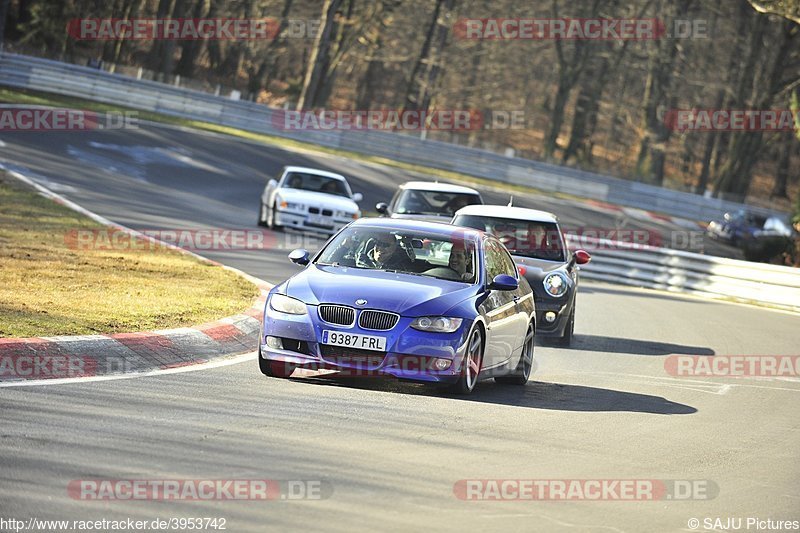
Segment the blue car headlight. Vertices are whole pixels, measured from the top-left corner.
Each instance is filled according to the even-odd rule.
[[[564,295],[567,291],[569,287],[569,282],[567,276],[560,272],[549,273],[544,279],[543,284],[546,292],[553,297],[559,297]]]
[[[279,294],[273,294],[269,301],[270,308],[276,311],[289,314],[298,315],[302,315],[307,314],[306,304],[297,299]]]
[[[444,333],[451,333],[456,331],[461,325],[464,320],[460,318],[440,317],[419,317],[410,324],[412,328],[422,331]]]

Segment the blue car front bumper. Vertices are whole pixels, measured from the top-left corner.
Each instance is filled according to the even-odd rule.
[[[335,370],[353,375],[390,376],[400,379],[434,383],[450,383],[458,379],[466,347],[466,340],[471,324],[465,319],[459,329],[452,333],[438,333],[419,331],[410,327],[413,318],[401,317],[395,327],[387,331],[365,330],[356,325],[345,327],[323,322],[319,317],[315,306],[307,305],[308,313],[304,315],[293,315],[274,311],[267,302],[260,340],[260,353],[262,358],[282,362],[304,368]],[[381,337],[386,337],[386,352],[354,349],[321,344],[324,330]],[[445,370],[437,370],[433,365],[438,358],[451,361]],[[268,336],[280,339],[281,349],[267,342]]]

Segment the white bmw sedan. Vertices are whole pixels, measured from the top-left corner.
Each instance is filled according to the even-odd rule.
[[[272,179],[267,183],[261,196],[258,224],[274,230],[280,230],[286,227],[329,234],[333,234],[347,224],[360,217],[361,213],[357,204],[363,197],[361,193],[353,193],[344,176],[326,171],[302,167],[288,166],[283,168],[278,180]]]

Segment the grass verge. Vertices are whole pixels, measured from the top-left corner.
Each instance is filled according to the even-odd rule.
[[[0,173],[0,337],[23,337],[131,332],[195,325],[238,313],[250,306],[259,291],[254,285],[233,273],[164,247],[153,247],[149,249],[101,250],[73,249],[67,236],[71,230],[103,230],[103,226],[42,196],[11,178]]]

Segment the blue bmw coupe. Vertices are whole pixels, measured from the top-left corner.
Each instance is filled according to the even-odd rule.
[[[439,223],[390,219],[359,219],[338,232],[312,259],[306,250],[295,250],[288,257],[305,269],[272,289],[266,302],[259,346],[259,368],[266,376],[287,378],[298,368],[337,370],[348,374],[393,376],[400,379],[446,385],[458,393],[469,394],[480,379],[494,378],[501,383],[525,385],[531,373],[534,358],[535,306],[530,284],[520,275],[507,249],[493,236],[477,230]]]

